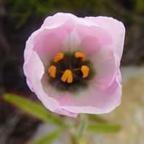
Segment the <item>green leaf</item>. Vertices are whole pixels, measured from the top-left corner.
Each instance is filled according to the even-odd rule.
[[[60,135],[60,131],[56,131],[54,132],[53,132],[42,137],[37,140],[36,139],[33,143],[32,141],[32,144],[52,144]]]
[[[24,98],[24,97],[13,94],[5,94],[4,96],[4,100],[14,105],[25,112],[31,115],[44,122],[48,122],[53,123],[60,126],[64,126],[64,124],[63,120],[59,117],[52,114],[41,105],[40,103],[36,102],[33,101],[28,99],[29,98]]]
[[[114,124],[100,123],[98,124],[90,125],[87,127],[89,131],[100,133],[112,133],[119,132],[121,128],[120,125]]]
[[[95,115],[88,115],[88,117],[91,122],[102,123],[108,123],[106,122],[108,121],[103,118],[99,116]]]

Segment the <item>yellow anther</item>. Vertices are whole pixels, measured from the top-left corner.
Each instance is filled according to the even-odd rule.
[[[52,65],[48,68],[48,73],[50,77],[55,78],[56,76],[56,66]]]
[[[60,52],[56,54],[53,60],[55,62],[57,62],[63,59],[64,55],[64,53],[62,52]]]
[[[76,52],[75,53],[75,57],[77,58],[81,58],[79,59],[85,60],[86,57],[84,53],[79,51],[78,51]]]
[[[84,78],[88,77],[90,69],[88,66],[84,65],[81,67],[81,71],[83,75],[83,79]]]
[[[73,74],[71,70],[70,69],[66,69],[63,74],[61,78],[61,79],[63,82],[72,83],[73,81]]]

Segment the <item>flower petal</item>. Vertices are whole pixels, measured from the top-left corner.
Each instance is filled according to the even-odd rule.
[[[67,103],[61,103],[63,104],[62,108],[68,111],[75,113],[85,113],[96,114],[107,113],[111,111],[117,107],[120,103],[121,99],[121,87],[120,83],[116,80],[115,80],[110,87],[103,91],[96,88],[95,86],[90,88],[91,89],[86,92],[82,92],[80,95],[72,97],[71,96],[71,100],[67,101],[65,102]]]
[[[64,115],[75,118],[79,115],[76,113],[71,112],[66,110],[67,109],[60,108],[55,111],[55,112],[59,114]]]
[[[27,41],[28,45],[33,45],[33,50],[35,50],[40,57],[43,62],[46,63],[50,61],[54,56],[57,53],[61,51],[63,51],[63,44],[65,40],[68,35],[69,32],[68,31],[67,27],[60,27],[53,29],[47,29],[46,27],[37,31],[37,34],[33,34],[29,40]],[[31,39],[33,40],[31,43]]]
[[[113,48],[116,54],[117,61],[119,64],[122,56],[124,42],[125,34],[125,28],[122,22],[119,21],[113,18],[101,16],[97,17],[88,17],[84,18],[87,19],[91,21],[95,22],[95,24],[104,29],[112,36],[113,44],[114,45]]]
[[[110,86],[114,79],[117,73],[117,69],[119,69],[116,63],[116,62],[113,52],[110,50],[106,50],[102,48],[101,47],[94,58],[93,56],[92,62],[94,63],[94,67],[96,72],[95,77],[93,80],[93,81],[99,88],[104,89]]]
[[[113,80],[114,77],[118,67],[116,63],[116,62],[113,50],[112,48],[113,46],[111,35],[110,36],[108,32],[103,29],[99,27],[95,26],[81,26],[77,27],[77,32],[81,41],[80,47],[87,55],[91,61],[94,67],[95,73],[95,81],[99,87],[103,88],[103,89],[109,86]]]
[[[74,19],[76,19],[78,18],[74,15],[70,13],[56,13],[56,14],[52,16],[48,16],[44,21],[44,22],[41,27],[43,27],[54,28],[59,27],[64,24],[68,22],[70,22]]]
[[[58,102],[54,99],[48,96],[43,89],[41,81],[41,79],[44,73],[44,67],[39,57],[36,52],[31,52],[31,55],[28,60],[25,61],[24,66],[24,72],[27,78],[27,81],[29,86],[32,90],[33,91],[37,94],[38,97],[46,107],[52,111],[54,111],[59,107]]]
[[[28,49],[25,53],[25,57],[27,57],[27,53],[30,54],[31,49],[35,50],[40,57],[43,62],[46,63],[46,61],[50,60],[57,52],[62,51],[69,49],[69,47],[64,47],[66,39],[68,39],[69,35],[73,29],[73,23],[76,16],[69,14],[58,13],[53,16],[49,17],[47,17],[42,26],[42,27],[33,33],[32,34],[27,41],[26,45],[26,49],[28,44],[29,48]]]

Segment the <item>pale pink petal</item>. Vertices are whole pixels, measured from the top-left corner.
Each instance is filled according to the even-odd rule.
[[[48,94],[44,91],[42,86],[41,79],[44,73],[44,66],[41,61],[38,55],[34,52],[32,52],[30,58],[29,56],[29,60],[27,60],[24,64],[24,72],[27,78],[29,87],[32,88],[32,92],[33,90],[37,95],[38,97],[46,107],[52,111],[55,111],[59,106],[58,102],[54,99],[48,96]]]
[[[67,29],[62,27],[57,27],[59,28],[52,29],[50,30],[46,28],[43,28],[41,32],[35,37],[33,45],[34,45],[34,50],[38,53],[40,57],[43,61],[44,62],[50,62],[50,61],[54,56],[57,53],[61,51],[62,51],[62,49],[64,41],[66,38],[68,34]]]
[[[112,51],[108,50],[110,51],[106,50],[104,51],[103,47],[101,50],[100,48],[96,55],[92,60],[93,64],[94,62],[95,73],[95,77],[93,81],[95,81],[95,84],[100,88],[104,89],[111,85],[111,84],[113,81],[117,73],[117,71],[119,68],[116,63],[115,56],[114,58],[114,53],[112,53]]]
[[[52,16],[48,16],[44,21],[44,22],[41,27],[55,28],[60,26],[68,22],[76,21],[74,20],[79,18],[76,17],[76,16],[70,13],[56,13],[56,14]]]
[[[100,16],[98,17],[87,17],[85,18],[91,21],[95,22],[95,24],[99,26],[99,27],[104,29],[112,36],[113,44],[113,48],[115,52],[117,61],[119,64],[120,62],[123,50],[124,43],[125,33],[125,28],[122,22],[119,21],[113,18],[109,17]]]
[[[92,86],[86,93],[85,91],[80,94],[76,95],[75,94],[72,98],[71,96],[71,101],[66,101],[66,103],[63,102],[62,104],[63,109],[64,109],[71,112],[76,113],[88,113],[95,114],[95,113],[99,114],[103,113],[107,113],[111,111],[117,107],[120,104],[121,100],[121,86],[118,81],[115,80],[110,87],[103,91],[96,88],[98,87],[94,86]]]
[[[63,49],[62,49],[66,38],[68,37],[69,31],[69,26],[65,27],[64,26],[53,29],[48,29],[46,28],[40,29],[31,35],[31,36],[28,40],[26,44],[26,49],[27,49],[25,53],[25,57],[29,57],[27,53],[29,53],[30,55],[30,51],[35,50],[38,54],[43,62],[45,63],[50,61],[54,56],[57,52],[63,51]],[[29,52],[27,52],[28,50]]]
[[[84,26],[80,26],[76,29],[79,36],[80,41],[81,39],[80,49],[82,49],[87,55],[88,59],[90,59],[94,67],[95,73],[95,83],[97,83],[97,85],[103,89],[109,86],[113,80],[115,76],[118,66],[117,66],[114,53],[112,47],[113,47],[113,43],[111,35],[110,36],[108,32],[103,29],[96,26],[88,26],[90,27]]]
[[[81,43],[82,49],[86,51],[86,53],[91,54],[93,54],[95,52],[97,51],[92,51],[98,47],[110,45],[112,44],[112,38],[110,34],[104,29],[96,26],[89,26],[81,25],[77,24],[75,30],[76,28],[76,31],[81,40]],[[86,46],[87,45],[85,48],[85,43],[82,42],[86,42]],[[87,47],[88,46],[90,47]]]
[[[68,37],[65,39],[65,41],[63,47],[63,49],[67,51],[72,52],[76,51],[81,48],[80,46],[81,40],[78,35],[75,28],[69,33]]]
[[[76,18],[74,15],[70,14],[65,15],[62,13],[57,13],[56,15],[46,18],[46,19],[42,27],[33,33],[32,34],[29,38],[26,43],[26,46],[25,57],[30,57],[26,54],[30,54],[30,52],[32,49],[36,51],[44,63],[47,61],[49,61],[57,52],[67,50],[68,52],[69,47],[64,47],[66,39],[68,39],[69,35],[73,30],[74,26],[74,17]],[[28,44],[29,48],[27,50],[27,46]],[[51,26],[54,25],[56,26]]]

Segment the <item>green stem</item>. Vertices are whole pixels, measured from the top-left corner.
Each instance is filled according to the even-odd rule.
[[[87,120],[85,116],[84,115],[80,115],[79,119],[78,120],[77,127],[75,127],[75,134],[73,136],[73,144],[86,144],[84,137],[86,128],[87,126]]]
[[[85,116],[83,115],[81,115],[80,118],[79,125],[77,131],[77,136],[80,140],[81,136],[82,138],[83,136],[84,135],[87,124],[87,121]]]
[[[79,115],[81,116],[77,119],[72,127],[71,126],[69,130],[71,141],[72,144],[87,144],[85,137],[84,138],[86,128],[87,126],[87,117],[86,119],[85,115]]]

